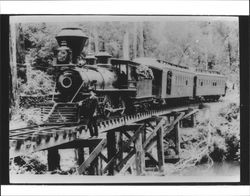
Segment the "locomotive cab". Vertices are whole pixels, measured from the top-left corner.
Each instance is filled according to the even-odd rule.
[[[137,75],[136,71],[137,67],[139,64],[136,63],[128,60],[124,60],[116,59],[112,58],[111,61],[112,66],[116,71],[118,78],[117,83],[117,87],[121,89],[135,89],[136,87],[136,82],[138,78]]]
[[[134,104],[136,104],[140,102],[149,102],[153,99],[152,92],[152,83],[154,76],[151,69],[146,66],[133,61],[126,60],[112,59],[111,58],[111,63],[113,67],[117,70],[118,74],[118,87],[121,89],[125,89],[134,91],[134,92],[133,96],[131,96],[134,102]]]

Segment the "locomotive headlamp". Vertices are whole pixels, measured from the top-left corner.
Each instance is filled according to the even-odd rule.
[[[64,77],[62,80],[62,86],[65,88],[70,88],[72,85],[72,79],[69,77]]]
[[[72,87],[73,81],[71,76],[69,75],[61,75],[59,78],[59,82],[62,87],[66,89],[68,89]]]

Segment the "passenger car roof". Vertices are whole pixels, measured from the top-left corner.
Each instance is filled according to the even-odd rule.
[[[173,64],[165,61],[158,60],[153,58],[145,57],[142,57],[134,59],[135,62],[146,65],[147,66],[154,69],[161,70],[169,69],[181,71],[191,73],[202,76],[210,76],[225,77],[225,76],[221,74],[216,71],[208,70],[197,70],[190,68]]]
[[[133,61],[140,64],[143,64],[150,67],[150,68],[159,69],[157,70],[162,70],[164,69],[164,65],[158,62],[157,61],[156,59],[145,57],[141,57],[139,58],[135,58]]]
[[[147,66],[154,69],[161,70],[169,69],[181,71],[190,73],[194,73],[195,72],[191,70],[187,67],[182,66],[173,64],[165,61],[159,60],[153,58],[145,57],[142,57],[134,59],[135,62],[146,65]]]

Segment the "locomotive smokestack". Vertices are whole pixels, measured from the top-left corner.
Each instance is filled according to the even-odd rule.
[[[88,38],[83,32],[82,29],[78,28],[63,28],[60,32],[56,37],[57,43],[58,41],[59,46],[65,46],[69,47],[72,51],[72,62],[75,63],[77,62],[77,57],[80,56],[81,53],[83,49]]]

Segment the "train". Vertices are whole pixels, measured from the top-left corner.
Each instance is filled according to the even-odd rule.
[[[193,100],[200,101],[204,100],[206,101],[210,100],[216,101],[222,96],[226,95],[226,84],[227,78],[219,72],[210,70],[193,69],[161,60],[146,57],[129,60],[114,58],[103,49],[99,53],[82,56],[82,50],[87,44],[88,38],[80,28],[63,28],[56,37],[59,46],[55,54],[53,65],[59,69],[56,78],[56,91],[58,94],[57,102],[60,103],[76,104],[87,99],[93,91],[98,99],[98,115],[109,117],[114,114],[121,115],[132,112],[144,111],[154,106],[161,106],[165,105],[169,106],[174,103],[187,102]],[[85,102],[86,112],[88,109],[88,102]]]

